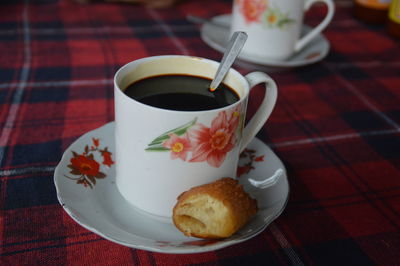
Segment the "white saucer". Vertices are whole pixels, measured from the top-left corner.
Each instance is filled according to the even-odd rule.
[[[241,242],[253,237],[260,233],[275,219],[280,215],[286,205],[289,192],[289,186],[284,166],[277,156],[263,143],[256,138],[248,147],[254,151],[243,152],[240,162],[242,175],[238,177],[252,197],[256,198],[260,209],[254,218],[243,228],[232,237],[222,240],[205,240],[186,237],[171,223],[163,223],[140,213],[124,200],[117,189],[115,182],[115,164],[111,164],[114,159],[114,121],[81,136],[65,151],[60,162],[55,170],[54,177],[58,200],[68,214],[79,224],[89,230],[109,240],[129,247],[165,253],[195,253],[215,250]],[[84,154],[85,150],[89,154],[93,154],[93,158],[100,166],[99,172],[103,174],[96,178],[96,182],[86,186],[72,179],[80,176],[71,173],[71,158]],[[261,180],[273,175],[278,169],[281,173],[272,185],[264,189],[258,189],[250,186],[248,179]],[[105,156],[99,151],[112,153],[107,159],[109,167],[103,164]],[[247,173],[242,172],[247,169],[251,171]]]
[[[265,66],[280,67],[296,67],[303,66],[315,63],[323,59],[328,54],[330,47],[329,41],[321,34],[320,34],[304,48],[290,57],[289,59],[283,61],[279,61],[247,54],[243,52],[237,57],[244,61]],[[201,37],[206,44],[218,51],[222,53],[224,52],[229,39],[229,27],[231,19],[231,15],[229,14],[215,16],[211,21],[221,25],[226,25],[226,27],[214,25],[211,23],[205,23],[201,28]],[[309,26],[303,26],[303,35],[311,30]]]

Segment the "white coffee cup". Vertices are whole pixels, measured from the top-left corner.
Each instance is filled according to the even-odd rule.
[[[219,65],[217,62],[202,58],[186,56],[168,55],[144,58],[129,63],[120,68],[115,75],[114,82],[115,103],[116,178],[116,184],[123,197],[137,209],[160,220],[170,221],[172,214],[172,210],[178,196],[183,192],[192,187],[211,182],[223,177],[236,177],[236,171],[240,152],[245,148],[264,124],[273,110],[277,96],[277,88],[275,83],[267,74],[260,72],[254,72],[244,76],[235,70],[231,68],[223,82],[236,91],[240,98],[237,102],[222,108],[200,111],[178,111],[163,109],[144,104],[127,96],[124,91],[130,84],[141,79],[166,74],[185,74],[204,77],[212,79]],[[265,84],[266,95],[258,109],[243,129],[250,89],[261,83]]]
[[[280,60],[285,60],[293,54],[299,51],[325,29],[331,21],[334,13],[334,5],[332,0],[234,0],[232,9],[231,34],[236,31],[245,31],[248,35],[248,39],[242,51],[246,54],[263,57],[267,59]],[[327,5],[327,14],[320,24],[315,27],[304,36],[300,37],[301,32],[303,25],[304,12],[308,10],[316,2],[321,2]]]

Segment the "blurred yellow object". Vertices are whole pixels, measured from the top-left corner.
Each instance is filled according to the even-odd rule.
[[[389,11],[387,23],[387,29],[390,35],[394,36],[392,37],[400,38],[400,0],[393,0],[390,6]]]
[[[355,0],[354,3],[354,13],[355,17],[363,21],[370,23],[380,24],[384,24],[387,18],[387,14],[388,10],[391,0]]]

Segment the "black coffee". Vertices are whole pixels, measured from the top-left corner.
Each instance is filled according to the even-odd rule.
[[[223,83],[213,92],[209,91],[211,80],[206,78],[195,76],[174,74],[172,75],[164,75],[149,77],[135,82],[129,85],[124,92],[128,96],[142,103],[159,108],[182,111],[196,111],[216,109],[232,104],[239,100],[239,97],[235,91]]]

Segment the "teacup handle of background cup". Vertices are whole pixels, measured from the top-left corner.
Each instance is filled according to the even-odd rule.
[[[318,25],[314,28],[308,33],[296,42],[294,50],[297,52],[300,50],[307,44],[312,40],[326,28],[331,21],[333,17],[334,13],[334,5],[332,1],[330,0],[306,0],[305,2],[304,11],[306,11],[314,4],[318,2],[322,2],[326,4],[327,6],[327,13],[325,17],[319,25]]]
[[[277,98],[277,88],[276,84],[273,79],[266,74],[262,72],[253,72],[246,75],[245,78],[248,81],[250,90],[256,85],[261,83],[265,83],[265,90],[266,90],[264,98],[258,109],[251,119],[247,124],[243,131],[242,142],[241,141],[240,153],[244,150],[255,136],[265,123],[269,117],[271,113],[274,108]]]

